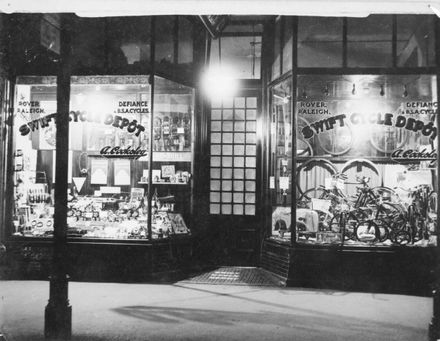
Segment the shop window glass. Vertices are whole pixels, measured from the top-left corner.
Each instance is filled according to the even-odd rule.
[[[349,67],[388,67],[392,66],[392,16],[386,15],[371,15],[366,18],[347,18],[347,63]]]
[[[211,65],[218,65],[226,67],[231,70],[232,76],[237,79],[260,79],[261,57],[261,36],[240,36],[230,37],[224,36],[212,41],[210,59]],[[233,103],[226,104],[226,108],[233,108]]]
[[[109,64],[110,71],[119,72],[129,65],[136,66],[148,66],[150,58],[150,23],[151,19],[147,17],[114,17],[105,19],[105,30],[108,41],[106,48],[108,52],[107,60]]]
[[[280,56],[281,34],[280,35],[281,29],[281,17],[277,17],[275,24],[274,37],[274,51],[272,69],[272,80],[275,79],[280,76],[281,70],[281,60]]]
[[[147,76],[73,76],[71,82],[68,164],[67,164],[69,189],[68,196],[68,237],[80,238],[143,239],[161,239],[173,234],[187,234],[191,200],[189,186],[192,170],[191,157],[193,91],[178,84],[156,77],[155,105],[160,113],[153,117],[154,125],[153,160],[152,169],[153,179],[149,179],[150,128],[150,88]],[[17,79],[14,127],[14,151],[15,182],[13,234],[18,236],[37,237],[49,237],[53,235],[54,187],[57,180],[55,171],[56,155],[55,121],[56,117],[56,79],[48,77],[21,77]],[[155,185],[151,205],[145,196],[149,182]],[[152,225],[147,227],[148,207],[151,207]],[[178,184],[184,186],[182,191],[174,192],[173,187]],[[215,178],[218,172],[213,168],[211,176]],[[173,107],[168,103],[176,103]]]
[[[160,16],[156,22],[156,35],[155,58],[156,62],[163,66],[163,65],[168,66],[174,62],[174,27],[176,20],[176,16]]]
[[[193,32],[192,23],[187,19],[179,16],[178,19],[178,64],[186,65],[190,65],[193,61]]]
[[[416,67],[435,66],[435,50],[434,27],[435,16],[415,15],[397,15],[397,67]]]
[[[437,245],[436,207],[437,169],[436,161],[437,127],[437,84],[435,75],[321,75],[317,76],[298,76],[298,85],[295,117],[297,117],[296,184],[285,183],[288,192],[296,185],[296,243],[329,245],[397,247],[401,246],[424,247]],[[289,153],[285,154],[289,144],[283,143],[281,123],[286,124],[286,117],[275,105],[281,101],[279,89],[274,87],[272,98],[272,152],[281,155],[280,162],[275,157],[273,165],[274,172],[290,172]],[[274,238],[289,239],[291,230],[289,205],[275,205],[284,198],[278,189],[279,184],[275,175],[275,187],[272,191],[273,197],[272,234]]]
[[[93,73],[106,70],[110,62],[112,65],[126,67],[126,59],[119,46],[115,43],[107,48],[103,37],[105,37],[106,23],[105,19],[87,18],[77,18],[76,28],[72,37],[72,67],[74,72],[83,73]]]
[[[232,33],[262,33],[263,31],[263,25],[261,24],[246,25],[240,24],[236,24],[232,23],[227,25],[223,31],[223,32]]]
[[[292,68],[292,58],[293,36],[293,32],[292,21],[290,17],[285,17],[284,22],[284,30],[283,34],[284,38],[283,47],[283,61],[282,70],[283,74],[291,70]]]
[[[290,236],[290,228],[289,219],[291,212],[291,177],[292,171],[291,167],[292,163],[292,123],[291,100],[291,80],[290,78],[276,85],[270,90],[271,98],[271,135],[270,152],[273,156],[270,174],[270,182],[272,210],[272,221],[273,237],[280,237],[289,240]],[[284,230],[280,231],[274,226],[279,226],[282,221]]]
[[[310,17],[300,17],[298,21],[298,67],[342,67],[342,18]]]

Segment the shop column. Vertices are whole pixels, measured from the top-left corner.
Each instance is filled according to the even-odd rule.
[[[68,265],[67,234],[67,222],[68,158],[68,150],[69,118],[70,84],[70,39],[66,23],[66,17],[62,15],[62,20],[60,34],[60,53],[59,68],[57,78],[57,100],[56,141],[56,176],[54,218],[54,236],[52,268],[50,279],[50,292],[49,301],[45,311],[45,337],[48,339],[71,339],[71,308],[68,298],[68,277],[67,273]]]

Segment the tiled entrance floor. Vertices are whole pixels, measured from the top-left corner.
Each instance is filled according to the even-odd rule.
[[[274,276],[263,269],[251,267],[220,267],[218,269],[191,277],[183,281],[184,282],[207,284],[216,284],[239,285],[262,286],[283,286],[279,279]]]

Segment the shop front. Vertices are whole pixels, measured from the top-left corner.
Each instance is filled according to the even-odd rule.
[[[7,100],[14,109],[4,111],[4,129],[8,138],[3,150],[5,173],[5,206],[2,233],[7,249],[8,277],[47,279],[52,270],[54,238],[57,214],[66,220],[65,235],[68,246],[63,256],[69,275],[73,280],[103,280],[136,281],[177,278],[190,263],[193,256],[194,230],[193,199],[197,184],[195,161],[195,148],[199,148],[195,138],[195,128],[198,123],[196,89],[192,76],[201,56],[195,56],[200,39],[195,36],[197,22],[191,18],[171,16],[156,22],[153,17],[87,19],[70,16],[67,22],[70,38],[68,59],[60,58],[59,32],[64,15],[12,15],[7,18],[8,32],[17,38],[22,34],[23,44],[9,45],[10,69],[9,78],[12,82]],[[56,192],[63,182],[58,166],[67,174],[65,211],[57,211]],[[68,121],[66,134],[57,137],[57,120]],[[44,47],[38,34],[53,34],[54,40]],[[68,104],[68,114],[62,117],[60,113],[60,101]],[[68,75],[68,82],[61,83],[59,70]],[[56,148],[61,142],[67,143],[65,151]],[[56,30],[45,32],[48,24]]]
[[[276,273],[292,285],[387,292],[405,292],[430,294],[434,280],[433,271],[437,253],[437,208],[438,174],[437,165],[438,87],[434,33],[434,16],[392,16],[381,15],[364,18],[278,18],[275,23],[274,60],[269,71],[267,130],[268,137],[266,189],[268,206],[266,226],[272,235],[263,242],[261,266]]]
[[[2,147],[4,180],[2,240],[7,246],[10,276],[25,278],[46,278],[50,271],[56,211],[56,189],[61,187],[57,169],[65,172],[65,210],[60,213],[65,221],[69,275],[74,279],[142,281],[171,276],[209,265],[259,266],[280,277],[287,285],[430,294],[437,251],[437,194],[438,58],[434,15],[374,15],[366,18],[261,16],[229,16],[217,30],[196,16],[86,18],[68,16],[69,60],[61,58],[56,32],[59,16],[35,15],[4,15],[7,32],[22,43],[9,45],[9,56],[2,105],[4,136]],[[56,126],[62,100],[67,106],[68,133],[56,138]],[[60,82],[59,68],[68,72],[67,82]],[[56,150],[62,139],[68,146]]]

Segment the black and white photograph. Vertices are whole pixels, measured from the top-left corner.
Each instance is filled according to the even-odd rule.
[[[440,301],[439,188],[440,2],[420,0],[289,0],[124,0],[56,1],[0,0],[0,341],[290,341],[440,341]]]

